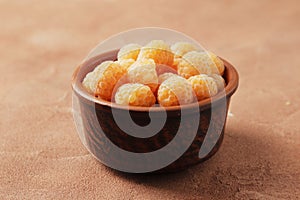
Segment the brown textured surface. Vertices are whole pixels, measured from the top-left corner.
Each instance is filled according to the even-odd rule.
[[[300,80],[299,34],[300,6],[298,1],[240,1],[226,0],[216,4],[211,1],[191,1],[191,5],[184,1],[160,1],[144,4],[139,1],[64,1],[0,1],[0,37],[1,41],[0,50],[1,59],[0,66],[1,79],[0,102],[0,199],[131,199],[259,199],[296,199],[300,194],[300,166],[299,162],[300,140],[299,110]],[[233,96],[224,140],[221,149],[213,158],[202,164],[177,174],[149,176],[124,175],[108,169],[99,163],[83,148],[76,133],[71,114],[71,92],[70,81],[72,72],[91,48],[108,36],[123,30],[140,26],[160,26],[176,29],[188,34],[216,53],[232,62],[238,69],[240,76],[240,84],[238,92]]]

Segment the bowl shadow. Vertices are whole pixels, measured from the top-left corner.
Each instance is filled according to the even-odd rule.
[[[224,199],[231,198],[251,198],[264,195],[266,190],[282,186],[282,177],[276,177],[271,173],[275,170],[277,171],[284,167],[280,161],[284,160],[285,154],[277,147],[282,145],[279,140],[275,140],[271,138],[267,140],[259,134],[261,134],[269,132],[268,128],[262,126],[251,129],[249,125],[242,126],[234,128],[229,126],[226,130],[223,144],[220,149],[213,157],[206,161],[182,171],[176,173],[158,174],[134,174],[124,173],[109,169],[116,176],[139,185],[143,185],[163,193],[171,194],[179,197],[191,199],[199,197],[210,198],[220,198]],[[271,141],[272,145],[269,145]]]

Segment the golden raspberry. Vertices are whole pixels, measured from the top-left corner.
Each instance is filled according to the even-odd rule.
[[[212,69],[212,73],[214,74],[218,74],[223,75],[225,67],[224,68],[224,63],[218,56],[211,52],[208,52],[210,58],[213,62],[215,65],[216,66],[212,65],[211,67]]]
[[[125,59],[121,60],[115,61],[116,62],[124,69],[126,70],[136,61],[133,59]]]
[[[169,78],[174,76],[178,76],[178,75],[173,73],[167,72],[169,73],[165,73],[158,76],[158,83],[160,84]]]
[[[168,44],[161,40],[153,40],[146,45],[147,46],[142,47],[138,56],[138,59],[149,58],[154,60],[156,64],[165,64],[171,66],[172,66],[174,56]]]
[[[94,94],[96,90],[98,81],[102,75],[102,71],[107,68],[107,67],[113,63],[113,61],[106,61],[104,62],[103,62],[99,65],[91,72],[87,74],[82,83],[83,85],[90,94],[91,92],[94,96]]]
[[[180,58],[185,54],[191,51],[196,51],[197,49],[193,44],[186,42],[178,42],[174,44],[171,47],[171,49],[173,53],[175,58]]]
[[[155,104],[156,99],[151,90],[148,86],[138,83],[127,83],[129,84],[125,84],[118,88],[118,89],[115,95],[115,102],[118,104],[125,105],[138,106],[142,106],[149,107]]]
[[[155,63],[153,59],[141,59],[143,60],[138,60],[130,66],[127,70],[127,74],[128,78],[131,83],[139,83],[144,84],[149,86],[153,92],[155,92],[158,84],[158,79],[156,71],[156,67]]]
[[[91,72],[89,72],[85,77],[83,81],[82,82],[83,85],[86,90],[90,93],[94,93],[96,86],[97,83],[95,79],[95,73]]]
[[[201,100],[215,95],[219,92],[218,91],[217,85],[213,78],[210,77],[204,74],[199,74],[201,75],[196,75],[189,78],[188,80],[191,84],[194,91],[196,95],[198,100]]]
[[[215,74],[211,74],[213,75],[209,75],[209,77],[213,78],[215,81],[217,85],[218,91],[220,91],[224,90],[225,86],[226,86],[225,81],[221,75]]]
[[[99,79],[98,80],[96,89],[95,94],[96,97],[101,98],[105,100],[109,100],[110,101],[112,97],[112,93],[116,84],[119,80],[122,76],[123,77],[126,72],[119,64],[115,62],[112,62],[101,69],[96,73],[100,75],[97,75]]]
[[[194,95],[193,90],[190,83],[185,79],[179,76],[173,76],[162,82],[162,83],[159,87],[157,95],[158,101],[161,106],[165,106],[165,107],[169,106],[173,106],[186,104],[191,103],[194,101]]]
[[[117,60],[132,59],[136,60],[139,54],[141,46],[137,44],[129,44],[124,46],[119,50],[117,57],[119,59]]]
[[[191,52],[186,53],[182,58],[182,59],[178,65],[178,74],[186,78],[188,78],[195,75],[204,74],[211,74],[211,68],[210,66],[212,62],[208,55],[204,52],[191,51]]]

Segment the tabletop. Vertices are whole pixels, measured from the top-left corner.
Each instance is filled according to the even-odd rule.
[[[297,199],[300,195],[300,108],[299,102],[300,92],[300,58],[299,54],[300,38],[300,1],[275,1],[271,0],[251,1],[226,0],[220,1],[167,1],[109,0],[44,1],[30,0],[22,1],[12,0],[0,2],[0,56],[0,89],[0,199]],[[72,97],[70,82],[73,71],[93,47],[106,38],[121,31],[144,26],[155,26],[173,29],[189,35],[211,51],[231,62],[239,72],[240,78],[239,88],[232,98],[223,143],[219,151],[212,158],[205,162],[178,173],[159,175],[126,174],[107,168],[90,155],[80,141],[73,122],[71,105]]]

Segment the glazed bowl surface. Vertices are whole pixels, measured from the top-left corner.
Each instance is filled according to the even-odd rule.
[[[72,81],[73,97],[73,113],[77,131],[83,144],[93,156],[107,166],[120,171],[134,173],[165,172],[172,172],[181,170],[198,163],[206,160],[216,153],[220,147],[223,140],[228,109],[231,97],[238,87],[238,74],[235,68],[229,63],[226,60],[222,59],[225,65],[225,71],[223,77],[226,83],[224,90],[213,97],[195,103],[184,105],[168,107],[161,107],[157,105],[152,107],[124,106],[100,99],[94,97],[85,90],[82,85],[82,81],[84,77],[103,61],[110,60],[116,60],[118,50],[114,50],[93,57],[87,60],[76,69],[73,75]]]

